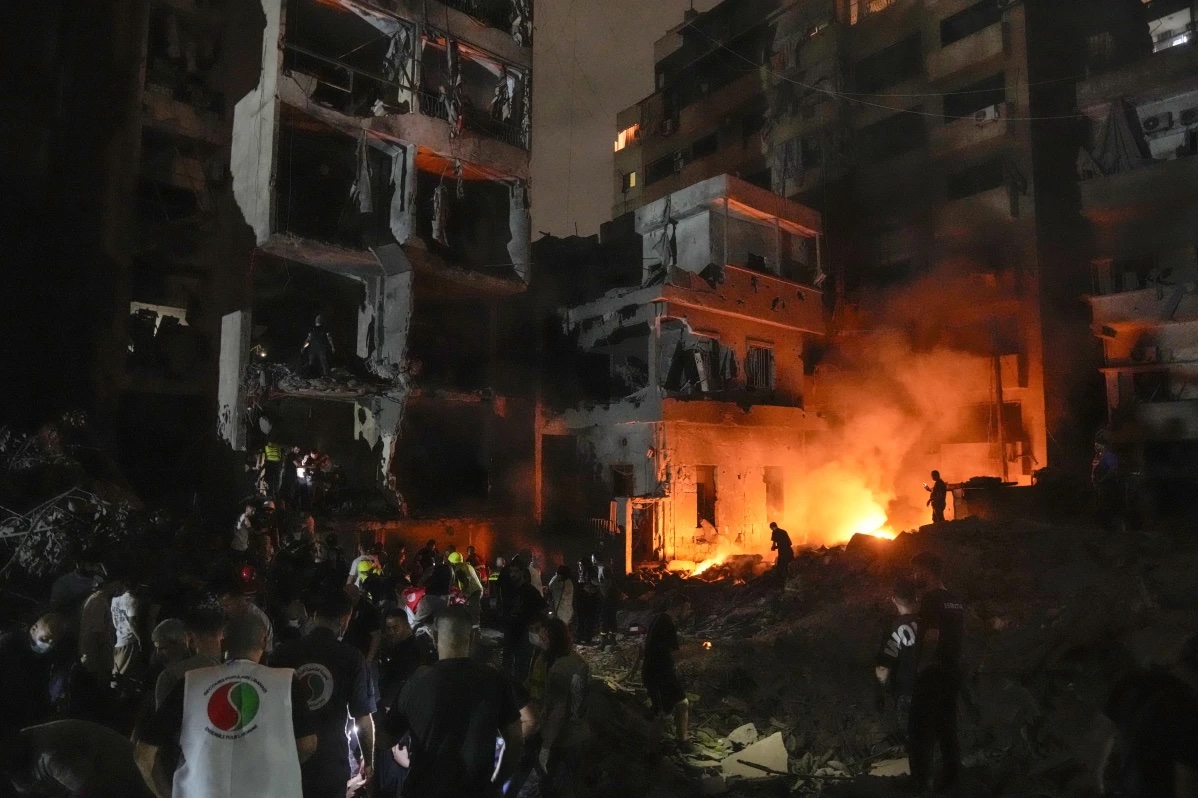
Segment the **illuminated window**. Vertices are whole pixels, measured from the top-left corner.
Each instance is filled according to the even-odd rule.
[[[865,17],[872,13],[876,13],[883,10],[898,1],[896,0],[850,0],[850,24],[855,24]]]
[[[637,186],[637,173],[634,171],[623,175],[622,180],[622,187],[625,192]]]
[[[633,125],[620,131],[617,136],[614,147],[614,151],[618,152],[636,141],[639,125]]]

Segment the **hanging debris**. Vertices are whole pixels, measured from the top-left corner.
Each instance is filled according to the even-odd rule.
[[[357,154],[356,178],[351,186],[350,193],[351,200],[355,202],[358,212],[368,214],[373,212],[372,176],[368,150],[364,133],[359,139]]]
[[[446,118],[450,125],[450,138],[456,138],[461,135],[463,125],[462,108],[462,79],[460,67],[460,54],[458,43],[454,41],[449,41],[447,49],[448,71],[448,84],[441,87],[441,101]]]
[[[448,246],[446,233],[449,214],[447,189],[443,182],[434,190],[433,201],[432,230],[432,238],[442,244]]]
[[[512,0],[513,12],[511,34],[516,43],[522,46],[531,46],[532,41],[532,16],[529,0]]]

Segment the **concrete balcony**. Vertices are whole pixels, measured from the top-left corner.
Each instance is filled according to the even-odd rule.
[[[1101,73],[1077,86],[1077,104],[1084,109],[1103,104],[1119,98],[1125,98],[1133,102],[1145,91],[1160,92],[1173,83],[1178,89],[1198,84],[1198,42],[1186,45],[1176,46],[1137,60],[1132,64]]]
[[[1010,115],[1010,103],[1004,103],[999,106],[1001,116],[997,119],[979,121],[969,118],[958,119],[947,122],[942,126],[933,130],[931,137],[931,147],[934,154],[941,155],[962,151],[994,146],[1004,141],[1012,131],[1012,126],[1007,117]]]
[[[1187,201],[1198,199],[1198,156],[1156,162],[1143,168],[1090,179],[1079,183],[1084,214],[1097,221],[1105,219],[1109,211],[1128,208],[1177,207]]]
[[[976,229],[979,224],[998,221],[1011,222],[1010,191],[1005,185],[994,188],[946,203],[939,208],[935,220],[936,233],[938,237],[968,234]],[[1031,203],[1031,197],[1021,197],[1021,205]]]
[[[927,72],[930,80],[937,81],[963,70],[976,67],[988,61],[1000,60],[1006,56],[1002,23],[997,23],[927,55]]]
[[[1088,297],[1092,310],[1095,328],[1109,327],[1115,329],[1134,327],[1139,328],[1162,324],[1185,322],[1198,320],[1198,290],[1183,284],[1176,286],[1160,286],[1118,293]]]

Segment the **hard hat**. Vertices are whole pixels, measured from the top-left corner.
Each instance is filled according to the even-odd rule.
[[[449,554],[447,560],[452,564],[461,564],[463,561],[463,556],[458,552],[454,551]]]

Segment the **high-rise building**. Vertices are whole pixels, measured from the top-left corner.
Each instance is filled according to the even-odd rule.
[[[366,1],[352,0],[262,0],[265,23],[257,48],[261,65],[256,87],[238,100],[232,114],[232,193],[255,238],[247,302],[223,318],[220,355],[219,432],[235,448],[255,449],[272,440],[314,448],[333,458],[359,492],[377,487],[393,506],[414,516],[460,516],[528,513],[531,480],[523,472],[532,448],[530,388],[516,371],[504,368],[506,309],[526,287],[530,271],[529,164],[532,60],[529,0]],[[311,353],[330,338],[334,349],[329,373]]]
[[[1089,78],[1078,86],[1078,103],[1090,123],[1090,133],[1077,158],[1083,212],[1093,234],[1093,284],[1090,298],[1094,331],[1102,342],[1110,442],[1127,455],[1128,470],[1147,475],[1151,485],[1193,485],[1196,474],[1194,454],[1198,445],[1198,260],[1198,122],[1198,47],[1194,42],[1195,13],[1191,3],[1156,0],[1147,7],[1152,46],[1144,46],[1137,57],[1115,60],[1096,59]],[[1170,491],[1150,492],[1165,498]]]
[[[1082,132],[1073,92],[1094,46],[1124,54],[1140,41],[1125,23],[1141,18],[1140,2],[1077,3],[1067,0],[726,0],[707,13],[691,14],[656,45],[656,91],[618,117],[614,210],[632,210],[717,173],[732,172],[822,212],[837,301],[832,332],[902,327],[918,349],[941,348],[957,354],[951,368],[988,387],[946,400],[962,412],[962,429],[932,444],[949,472],[962,477],[986,473],[1026,482],[1051,460],[1086,451],[1095,427],[1082,402],[1097,354],[1089,339],[1084,301],[1090,275],[1073,164]]]

